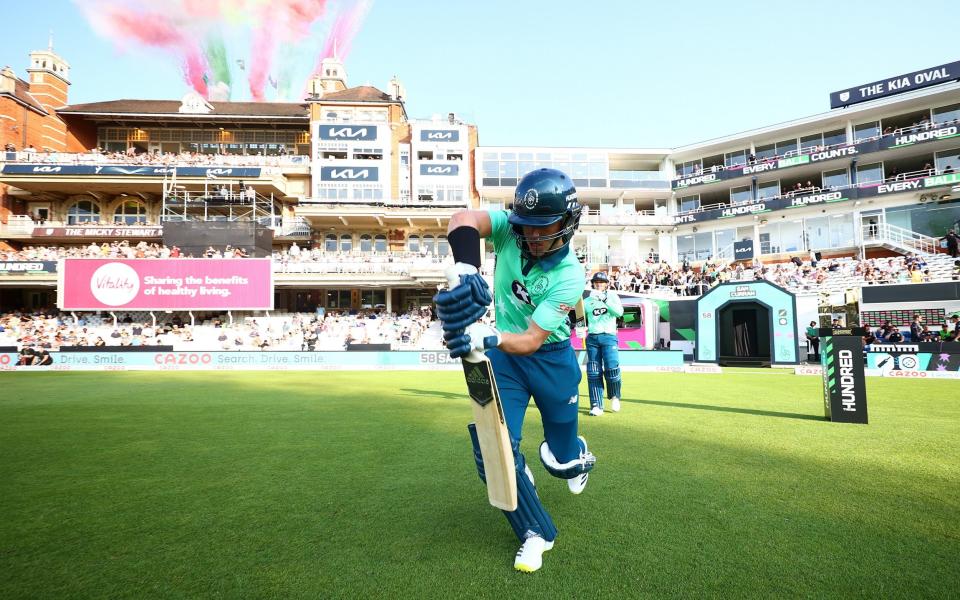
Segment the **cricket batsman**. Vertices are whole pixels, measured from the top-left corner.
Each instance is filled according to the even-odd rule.
[[[540,169],[527,174],[516,187],[513,210],[463,211],[453,214],[448,227],[448,240],[460,273],[460,286],[438,293],[435,300],[451,357],[463,357],[473,350],[485,351],[497,380],[516,470],[518,509],[503,512],[521,543],[514,565],[519,572],[534,572],[542,566],[542,554],[554,546],[558,530],[538,497],[532,473],[520,449],[524,416],[532,397],[542,416],[544,440],[538,451],[548,474],[565,479],[572,494],[582,493],[595,460],[583,437],[578,435],[578,388],[582,375],[569,339],[570,329],[567,316],[583,293],[584,270],[569,246],[582,214],[572,179],[555,169]],[[485,314],[491,296],[479,271],[481,238],[491,239],[496,255],[494,286],[496,328],[476,321]],[[485,482],[484,467],[474,426],[469,428],[479,475]]]
[[[591,279],[592,291],[584,303],[584,310],[588,325],[586,342],[588,387],[591,406],[590,415],[599,417],[604,411],[603,393],[605,380],[611,411],[616,412],[620,411],[621,380],[616,319],[622,316],[624,312],[621,301],[615,291],[609,289],[609,278],[604,272],[596,272]]]

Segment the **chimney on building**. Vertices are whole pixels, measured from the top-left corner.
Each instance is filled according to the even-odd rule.
[[[392,100],[404,100],[405,96],[405,89],[398,77],[395,74],[391,79],[389,85],[389,94]]]
[[[15,92],[17,78],[15,72],[9,66],[5,66],[0,72],[0,94],[9,94],[13,95]]]

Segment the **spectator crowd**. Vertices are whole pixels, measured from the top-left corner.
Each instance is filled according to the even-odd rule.
[[[815,292],[829,286],[832,281],[854,282],[858,285],[909,283],[920,283],[934,281],[926,259],[919,255],[910,255],[886,258],[813,260],[805,261],[796,256],[791,262],[765,264],[756,259],[751,263],[708,260],[698,267],[693,267],[688,260],[676,265],[656,261],[651,255],[645,262],[635,262],[611,273],[611,288],[617,290],[636,293],[658,293],[681,296],[699,296],[715,285],[726,282],[764,279],[794,292]],[[951,275],[953,280],[960,280],[960,260],[954,264]]]
[[[401,315],[380,310],[344,311],[320,311],[315,313],[298,313],[274,316],[247,317],[229,324],[223,316],[211,316],[192,326],[178,314],[165,315],[165,321],[138,320],[128,313],[116,321],[95,314],[79,313],[76,322],[72,315],[18,311],[0,315],[0,346],[18,347],[33,358],[43,351],[55,351],[72,347],[108,347],[112,349],[130,347],[172,347],[178,351],[254,350],[311,351],[344,351],[350,344],[388,344],[391,349],[442,350],[442,342],[430,310],[412,310]],[[36,364],[31,357],[29,364]]]

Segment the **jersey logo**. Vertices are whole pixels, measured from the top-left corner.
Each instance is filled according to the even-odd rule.
[[[515,297],[516,297],[524,303],[530,305],[532,305],[530,294],[526,287],[518,281],[514,280],[511,285],[512,291]]]
[[[598,317],[608,312],[608,309],[604,307],[600,308],[595,308],[592,312],[593,316]]]
[[[542,274],[535,279],[531,285],[530,289],[534,295],[541,295],[546,292],[549,282],[548,275]]]

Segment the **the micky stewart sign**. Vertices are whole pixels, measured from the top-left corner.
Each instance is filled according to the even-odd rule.
[[[58,307],[65,310],[273,310],[273,285],[271,259],[142,259],[126,260],[104,259],[65,259],[59,264]]]

